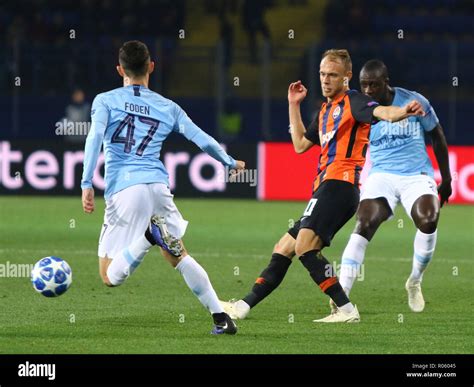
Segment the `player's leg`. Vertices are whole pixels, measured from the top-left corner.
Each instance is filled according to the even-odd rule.
[[[440,205],[437,195],[435,182],[430,178],[426,176],[408,178],[411,184],[407,185],[407,189],[402,193],[402,202],[406,210],[410,209],[409,214],[413,220],[417,230],[414,241],[414,252],[412,266],[412,271],[405,285],[408,295],[408,301],[410,309],[415,312],[420,312],[424,310],[425,302],[421,290],[421,283],[423,278],[423,274],[431,261],[434,253],[437,237],[437,227],[440,210]],[[416,179],[415,183],[410,181]]]
[[[342,255],[340,277],[339,282],[348,296],[357,277],[360,274],[360,269],[363,263],[365,256],[365,252],[368,244],[381,224],[391,216],[392,212],[385,198],[377,198],[375,199],[366,199],[361,201],[357,213],[357,217],[355,229],[351,235]]]
[[[433,256],[436,244],[437,236],[437,227],[440,210],[440,206],[438,198],[433,195],[423,195],[416,200],[412,208],[411,215],[417,229],[414,242],[414,251],[412,271],[410,278],[422,281],[423,274],[430,262]]]
[[[317,322],[358,322],[360,318],[358,312],[343,290],[332,266],[326,258],[322,255],[321,251],[325,246],[329,246],[333,237],[342,226],[355,214],[359,200],[359,190],[350,183],[336,180],[327,180],[317,189],[304,212],[301,222],[301,227],[296,240],[295,252],[315,283],[334,301],[338,308],[338,312]]]
[[[99,273],[102,280],[104,284],[110,287],[114,286],[110,283],[110,282],[107,276],[107,269],[112,261],[113,260],[106,257],[99,257]]]
[[[296,254],[300,256],[300,260],[309,273],[314,282],[319,286],[322,291],[330,297],[337,306],[338,310],[344,314],[351,317],[349,322],[355,322],[359,321],[359,316],[357,310],[351,302],[339,283],[334,269],[327,259],[323,256],[321,250],[324,248],[325,244],[320,236],[316,234],[314,230],[304,228],[300,230],[296,243]],[[320,320],[314,320],[320,322],[339,322],[324,319]]]
[[[149,228],[145,231],[145,236],[150,243],[161,247],[161,252],[166,259],[182,276],[186,284],[201,303],[212,315],[215,325],[212,334],[218,334],[226,333],[229,334],[234,334],[238,331],[235,324],[225,312],[220,304],[216,293],[205,270],[186,250],[181,240],[187,227],[188,222],[184,220],[173,201],[173,196],[164,184],[153,184],[152,187],[156,200],[154,210],[162,216],[152,216]]]
[[[105,282],[107,286],[118,286],[124,283],[133,273],[143,261],[146,254],[153,245],[146,239],[144,235],[141,235],[134,239],[132,243],[124,248],[116,254],[115,258],[109,263],[106,273],[107,278],[109,283]],[[140,229],[143,230],[143,226],[136,229]]]
[[[228,302],[220,301],[225,310],[233,319],[242,319],[246,318],[250,311],[250,309],[254,307],[264,299],[279,286],[286,274],[295,254],[295,250],[296,238],[298,234],[300,226],[300,221],[297,221],[280,239],[275,245],[272,253],[272,257],[268,265],[257,278],[250,292],[242,299],[236,300],[232,300]]]
[[[146,233],[152,242],[161,248],[161,252],[165,259],[181,274],[184,279],[186,284],[201,303],[211,314],[213,318],[215,326],[211,333],[216,334],[223,334],[221,333],[234,334],[237,332],[237,327],[230,317],[225,313],[219,301],[216,293],[205,270],[187,251],[181,241],[179,241],[180,247],[179,252],[171,250],[164,240],[169,239],[165,234],[169,231],[158,228],[152,221],[150,229]]]
[[[275,245],[272,253],[272,257],[267,267],[264,269],[256,280],[250,292],[242,299],[251,309],[265,298],[279,286],[283,280],[290,266],[295,253],[295,238],[289,233],[285,233]]]
[[[144,235],[149,223],[149,219],[153,209],[152,194],[148,184],[139,184],[127,188],[117,193],[107,200],[105,217],[99,244],[99,257],[107,257],[107,259],[100,258],[100,271],[103,282],[108,286],[118,286],[124,283],[142,262],[146,254],[152,245]]]
[[[368,245],[381,223],[387,220],[393,216],[393,212],[398,202],[398,197],[396,189],[396,185],[392,175],[380,173],[375,173],[368,176],[364,184],[361,200],[357,212],[357,219],[355,228],[342,255],[340,277],[340,283],[348,296],[356,279],[359,274],[365,257],[365,252]],[[331,309],[335,310],[334,305],[331,304]]]
[[[290,266],[295,253],[295,240],[299,227],[299,221],[287,232],[281,238],[275,245],[273,250],[272,257],[268,265],[257,278],[251,290],[243,299],[237,300],[232,300],[228,302],[220,301],[224,309],[233,319],[242,319],[246,318],[250,311],[250,309],[254,307],[264,299],[280,285]]]

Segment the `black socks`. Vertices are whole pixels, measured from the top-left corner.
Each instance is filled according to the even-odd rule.
[[[264,269],[256,281],[251,291],[243,300],[252,308],[270,294],[273,290],[279,286],[287,272],[288,269],[291,264],[291,259],[278,253],[273,253],[272,258],[266,269]]]
[[[299,259],[308,271],[313,280],[321,289],[325,293],[333,300],[338,307],[346,304],[350,302],[339,282],[332,266],[322,254],[319,250],[311,250],[302,255]]]

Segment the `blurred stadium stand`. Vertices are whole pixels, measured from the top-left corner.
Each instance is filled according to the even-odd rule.
[[[419,91],[431,101],[446,131],[450,144],[474,144],[471,116],[474,99],[474,2],[459,0],[386,0],[382,1],[258,0],[199,0],[195,1],[173,0],[115,0],[66,2],[58,0],[0,2],[0,132],[2,138],[55,138],[54,123],[62,117],[72,90],[79,86],[85,91],[90,102],[96,93],[121,86],[115,70],[118,49],[124,40],[139,39],[148,43],[158,67],[151,79],[151,88],[179,102],[197,124],[210,133],[227,141],[250,142],[265,140],[289,141],[286,96],[288,83],[300,78],[311,88],[303,113],[308,121],[316,103],[320,102],[318,67],[321,52],[330,47],[349,48],[354,64],[354,76],[350,87],[358,89],[358,72],[365,61],[374,57],[384,60],[388,66],[392,85]],[[221,125],[233,121],[232,134],[226,133]],[[257,45],[256,58],[249,48],[253,38]],[[14,86],[17,75],[21,78],[21,86]],[[453,86],[453,77],[458,77],[459,86]],[[226,114],[232,114],[233,120],[225,119]]]

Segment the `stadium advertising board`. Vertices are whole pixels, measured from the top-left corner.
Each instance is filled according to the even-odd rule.
[[[320,152],[318,147],[314,147],[307,152],[299,155],[295,154],[292,143],[260,143],[258,147],[259,173],[258,198],[262,200],[307,200],[311,197],[312,183],[317,173],[317,165]],[[450,199],[449,203],[457,203],[474,204],[474,146],[449,146],[449,156],[451,171],[453,178],[453,194]],[[428,147],[428,154],[435,168],[435,178],[438,183],[441,178],[432,149]],[[370,160],[370,152],[368,152],[366,165],[361,176],[362,187],[371,165]]]
[[[84,154],[83,145],[70,145],[62,143],[42,143],[19,141],[0,141],[0,194],[37,194],[50,195],[54,194],[67,195],[75,194],[80,195],[80,184]],[[173,193],[179,196],[194,197],[202,196],[211,197],[242,197],[251,198],[256,196],[256,173],[246,175],[248,181],[232,181],[229,170],[192,144],[170,142],[165,145],[161,153],[161,159],[169,173],[170,187]],[[226,147],[229,153],[246,161],[249,166],[255,171],[256,159],[256,152],[255,145],[237,145]],[[95,191],[99,194],[104,190],[104,157],[101,153],[93,180]]]
[[[171,142],[164,145],[161,155],[161,159],[169,173],[170,187],[174,194],[185,197],[227,197],[258,198],[262,200],[307,200],[311,194],[313,180],[316,176],[319,147],[315,147],[304,154],[296,155],[291,143],[260,143],[256,145],[231,145],[226,147],[229,153],[245,161],[249,169],[243,181],[231,182],[228,171],[218,162],[192,144]],[[29,141],[0,141],[0,194],[79,195],[84,153],[82,145],[72,145],[52,142],[42,143],[40,148],[36,142]],[[466,146],[449,146],[449,156],[453,179],[453,193],[449,203],[474,204],[474,147]],[[104,187],[104,157],[101,153],[94,176],[94,187],[99,195]],[[440,175],[432,149],[428,147],[428,153],[435,166],[435,178],[439,183]],[[367,162],[361,176],[362,186],[370,168],[370,152],[368,152]]]

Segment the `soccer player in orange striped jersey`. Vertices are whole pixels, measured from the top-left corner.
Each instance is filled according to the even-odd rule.
[[[394,106],[381,106],[369,97],[357,91],[349,89],[349,82],[352,76],[352,65],[349,53],[345,50],[332,50],[324,52],[320,65],[320,78],[323,96],[327,98],[307,131],[301,118],[300,105],[308,92],[300,81],[290,84],[288,92],[290,127],[291,137],[296,153],[304,153],[316,144],[321,146],[318,173],[313,186],[313,194],[306,207],[301,218],[280,240],[274,247],[271,261],[257,279],[250,293],[240,301],[222,302],[225,311],[233,318],[245,318],[251,309],[272,292],[283,280],[294,256],[298,255],[300,260],[320,289],[330,297],[337,306],[335,313],[314,322],[360,322],[360,317],[357,308],[351,303],[341,286],[331,265],[321,252],[324,247],[330,245],[332,239],[339,229],[355,214],[359,201],[359,175],[364,165],[369,139],[370,124],[378,120],[397,121],[413,115],[425,115],[419,101],[413,101],[402,107]]]

